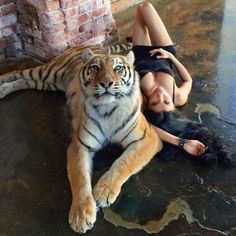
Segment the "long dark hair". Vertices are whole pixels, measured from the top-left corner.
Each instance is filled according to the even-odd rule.
[[[189,154],[183,150],[176,146],[168,144],[164,145],[164,152],[161,156],[166,160],[169,160],[185,158],[190,158],[194,161],[206,164],[211,166],[217,164],[227,167],[231,166],[235,166],[231,157],[227,152],[224,144],[222,139],[215,133],[209,130],[208,128],[197,122],[192,121],[185,117],[183,113],[177,110],[172,111],[168,112],[155,112],[151,110],[145,110],[144,114],[147,120],[152,124],[176,136],[181,137],[187,139],[195,139],[200,141],[205,144],[208,148],[206,152],[200,156],[196,157]]]

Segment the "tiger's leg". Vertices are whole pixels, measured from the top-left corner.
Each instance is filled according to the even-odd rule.
[[[145,137],[141,140],[136,141],[131,143],[118,160],[115,161],[111,167],[100,179],[94,188],[93,193],[98,206],[104,207],[108,206],[114,202],[119,194],[122,186],[129,178],[132,175],[136,173],[142,169],[152,159],[155,154],[161,150],[162,144],[159,138],[155,133],[154,129],[153,129],[148,126],[147,125],[146,130]]]
[[[92,228],[94,223],[96,220],[96,203],[92,195],[91,178],[91,162],[92,160],[88,152],[82,149],[83,147],[78,146],[78,143],[75,138],[74,138],[71,144],[68,149],[67,154],[67,165],[68,175],[71,187],[72,193],[72,202],[69,214],[69,223],[71,227],[75,232],[84,233],[88,230]]]

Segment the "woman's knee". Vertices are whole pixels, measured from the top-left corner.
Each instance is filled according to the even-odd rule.
[[[141,11],[148,11],[153,8],[153,5],[151,3],[147,2],[143,2],[139,4],[138,7]]]
[[[139,11],[143,12],[141,13],[143,14],[147,14],[151,12],[156,11],[153,5],[149,2],[143,2],[139,4],[138,7]]]

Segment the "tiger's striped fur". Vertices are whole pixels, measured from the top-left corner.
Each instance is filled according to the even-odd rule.
[[[105,52],[113,54],[116,53],[121,53],[127,51],[131,48],[131,44],[125,44],[120,43],[103,48],[96,46],[78,46],[68,49],[45,64],[37,67],[23,70],[10,72],[0,76],[0,83],[1,87],[0,92],[0,99],[11,93],[18,90],[29,89],[34,89],[50,91],[54,91],[58,90],[62,91],[66,91],[68,85],[71,79],[71,74],[75,66],[81,64],[81,53],[84,49],[88,47],[98,53],[105,53]]]
[[[18,75],[22,74],[26,77],[28,83],[36,80],[36,74],[41,75],[39,80],[53,85],[52,87],[66,92],[67,100],[71,110],[73,119],[74,129],[72,140],[67,152],[67,170],[72,192],[72,202],[69,214],[69,223],[72,229],[77,232],[83,233],[92,228],[96,218],[96,201],[98,206],[104,207],[108,206],[114,202],[119,194],[122,186],[129,178],[129,177],[143,168],[162,147],[162,144],[154,129],[149,125],[141,112],[141,95],[139,87],[139,78],[132,65],[128,57],[116,55],[87,48],[82,51],[78,48],[74,50],[69,50],[44,66],[38,68],[34,71],[27,70],[14,75],[17,79],[6,83],[14,83],[21,80]],[[110,168],[100,179],[92,191],[91,180],[91,175],[92,159],[96,151],[103,147],[108,142],[112,142],[122,144],[124,150],[121,156],[114,162]],[[66,70],[62,71],[61,68],[66,66]]]

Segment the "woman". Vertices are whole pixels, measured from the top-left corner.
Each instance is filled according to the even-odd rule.
[[[152,4],[146,2],[137,6],[136,14],[135,16],[132,40],[135,59],[134,65],[139,74],[141,79],[140,83],[143,96],[144,106],[144,110],[148,109],[157,112],[165,111],[166,112],[173,111],[175,107],[184,105],[187,101],[192,85],[192,79],[185,67],[177,60],[175,47],[161,19]],[[196,140],[189,140],[181,138],[167,132],[162,129],[155,127],[157,133],[163,141],[179,146],[192,155],[199,155],[205,152],[207,148],[203,143]],[[175,82],[172,67],[174,65],[182,81],[182,85],[178,87]]]

